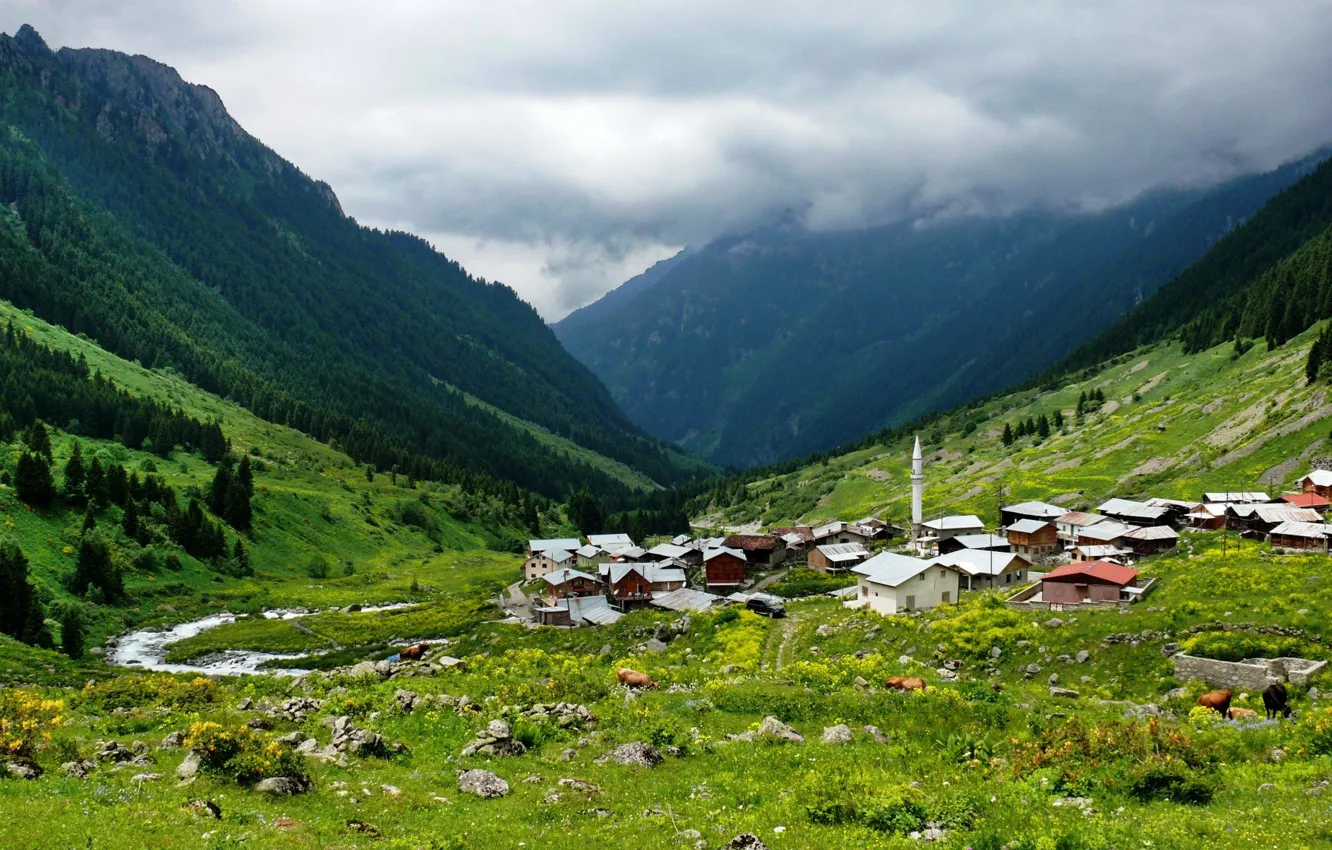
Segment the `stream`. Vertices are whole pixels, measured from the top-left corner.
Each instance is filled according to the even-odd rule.
[[[289,660],[310,657],[309,653],[283,654],[249,650],[226,650],[196,659],[190,663],[167,663],[165,659],[169,645],[217,627],[234,622],[244,616],[230,613],[219,613],[163,629],[143,629],[130,632],[120,637],[117,646],[107,648],[106,659],[111,665],[171,673],[194,673],[213,676],[232,676],[252,674],[295,676],[305,674],[307,670],[282,668],[268,669],[263,665],[272,660]],[[315,610],[277,609],[261,613],[263,618],[289,620],[322,612]],[[359,613],[373,613],[410,607],[417,603],[393,603],[362,608]]]

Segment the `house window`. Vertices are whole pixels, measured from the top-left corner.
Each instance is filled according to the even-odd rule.
[[[915,608],[915,596],[907,596],[904,607],[909,610]]]
[[[942,594],[942,603],[950,603],[950,595],[951,595],[949,591],[944,591]]]

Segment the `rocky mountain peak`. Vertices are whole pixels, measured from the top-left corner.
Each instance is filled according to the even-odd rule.
[[[25,50],[31,53],[39,55],[51,53],[50,49],[42,37],[31,25],[23,24],[13,37],[14,41]]]

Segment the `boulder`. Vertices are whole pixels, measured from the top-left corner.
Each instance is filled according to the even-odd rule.
[[[1090,657],[1090,652],[1086,650],[1081,650],[1076,653],[1075,658],[1076,663],[1084,663],[1088,661]]]
[[[400,710],[406,713],[412,712],[417,706],[420,701],[419,695],[414,692],[399,689],[395,693],[395,700]]]
[[[558,786],[587,794],[595,794],[601,792],[601,788],[594,784],[580,779],[569,777],[561,777],[558,781]]]
[[[647,641],[645,646],[647,651],[655,653],[664,653],[667,649],[667,644],[661,640],[656,638],[652,638]]]
[[[989,653],[990,657],[996,659],[1000,658],[1003,653],[1002,647],[995,646],[990,649]]]
[[[481,730],[460,752],[463,757],[478,755],[484,755],[500,757],[522,755],[527,749],[523,743],[514,739],[509,724],[500,718],[491,721],[485,729]]]
[[[461,791],[472,794],[485,799],[489,799],[507,796],[510,790],[508,783],[491,771],[483,770],[467,770],[459,774],[458,781],[458,786]]]
[[[755,835],[751,833],[745,833],[737,836],[720,848],[718,850],[768,850],[767,846]]]
[[[95,754],[95,758],[100,761],[106,761],[118,763],[132,761],[136,756],[133,750],[125,747],[115,740],[102,742],[101,748]]]
[[[1052,686],[1049,690],[1051,697],[1055,697],[1075,699],[1080,697],[1080,692],[1073,689]]]
[[[131,782],[136,785],[158,781],[162,778],[162,774],[158,773],[141,773],[131,777]]]
[[[1045,627],[1053,629],[1062,627],[1065,623],[1061,619],[1052,617],[1044,623]]]
[[[872,737],[879,744],[887,743],[891,740],[888,735],[880,730],[877,726],[871,725],[867,725],[863,727],[863,731]]]
[[[81,780],[87,780],[90,774],[95,768],[95,763],[89,760],[83,759],[63,763],[61,766],[61,771],[74,778]]]
[[[632,742],[618,747],[596,761],[612,760],[619,764],[652,767],[660,764],[665,760],[662,755],[653,745],[643,742]]]
[[[825,728],[821,739],[824,744],[841,744],[850,742],[852,739],[852,733],[849,727],[844,724],[839,724],[834,726]]]
[[[466,669],[466,661],[450,656],[444,656],[434,663],[438,668],[445,669],[456,669],[460,671]]]
[[[1031,663],[1026,666],[1025,671],[1028,675],[1035,675],[1041,673],[1041,666],[1035,663]]]
[[[212,801],[196,799],[197,800],[191,800],[183,804],[183,808],[192,813],[199,816],[215,819],[221,819],[222,813],[220,807]]]
[[[757,733],[758,737],[793,743],[804,743],[805,739],[790,726],[781,722],[776,718],[768,715],[761,723]]]
[[[201,766],[201,756],[197,753],[191,752],[186,757],[178,766],[176,770],[177,777],[183,780],[192,778],[196,776]]]
[[[185,732],[181,731],[173,731],[164,737],[163,741],[159,744],[158,749],[163,751],[167,751],[179,749],[183,745],[185,737]]]
[[[309,791],[312,785],[307,777],[278,776],[262,780],[254,787],[257,791],[274,796],[293,796]]]
[[[37,780],[42,774],[42,769],[35,762],[27,761],[12,761],[7,763],[6,769],[9,774],[17,778],[27,780]]]

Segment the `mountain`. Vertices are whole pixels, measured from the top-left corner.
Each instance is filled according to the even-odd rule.
[[[1046,211],[933,224],[904,223],[850,232],[812,233],[790,222],[718,240],[680,259],[631,299],[607,298],[554,326],[564,345],[602,379],[631,418],[651,433],[716,462],[744,467],[784,460],[837,446],[868,432],[995,391],[1050,367],[1196,260],[1271,197],[1315,168],[1325,150],[1265,174],[1242,177],[1210,189],[1160,189],[1107,212],[1075,215]]]
[[[147,58],[103,50],[52,50],[26,25],[12,37],[0,34],[0,201],[5,211],[0,234],[0,297],[94,339],[114,354],[179,373],[198,386],[233,399],[272,422],[287,424],[347,450],[357,460],[427,479],[508,482],[559,499],[583,485],[618,502],[643,486],[670,485],[697,473],[699,467],[646,435],[623,415],[596,377],[566,353],[535,311],[507,287],[475,278],[414,235],[368,229],[344,214],[331,187],[307,176],[236,124],[215,91],[183,81],[173,69]],[[641,486],[607,470],[615,465],[633,470]],[[601,456],[609,463],[589,462],[580,452]]]

